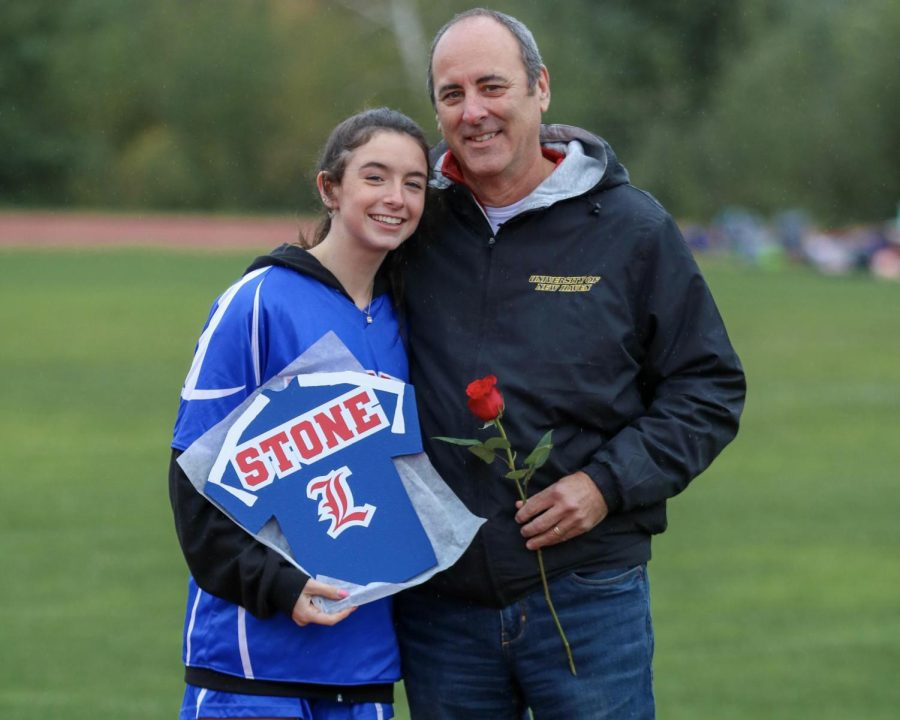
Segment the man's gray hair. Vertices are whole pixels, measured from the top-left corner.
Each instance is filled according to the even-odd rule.
[[[472,17],[485,17],[493,19],[509,30],[519,44],[521,55],[526,72],[527,84],[530,94],[534,92],[543,64],[540,53],[533,35],[526,25],[514,17],[504,13],[485,8],[474,8],[456,15],[442,27],[437,32],[431,45],[427,77],[427,88],[432,104],[436,105],[434,93],[433,58],[437,44],[446,32],[457,23]]]

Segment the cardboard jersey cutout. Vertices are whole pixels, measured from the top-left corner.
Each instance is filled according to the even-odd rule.
[[[316,579],[346,590],[350,594],[342,600],[316,600],[327,613],[370,602],[423,582],[455,563],[485,521],[472,514],[441,479],[422,450],[413,388],[397,380],[368,374],[336,334],[329,331],[215,422],[208,422],[217,407],[201,407],[182,424],[182,441],[188,445],[177,461],[195,488],[256,539]],[[191,402],[216,403],[222,392],[194,389]]]
[[[206,484],[205,493],[241,526],[255,535],[274,517],[297,563],[313,577],[326,575],[360,585],[376,582],[402,583],[438,565],[436,556],[391,458],[422,452],[413,389],[400,381],[351,371],[303,374],[285,379],[284,387],[262,390],[232,423]]]

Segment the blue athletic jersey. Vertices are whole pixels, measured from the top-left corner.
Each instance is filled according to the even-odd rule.
[[[273,266],[251,271],[228,289],[215,302],[197,345],[194,360],[183,386],[172,446],[182,451],[222,419],[260,385],[275,375],[329,331],[333,331],[366,370],[408,381],[407,360],[390,300],[385,294],[374,299],[369,310],[373,323],[340,291],[290,269]],[[185,621],[183,663],[249,679],[347,685],[396,682],[401,676],[389,598],[363,605],[335,627],[311,625],[301,628],[283,613],[262,621],[238,606],[201,591],[191,577]]]

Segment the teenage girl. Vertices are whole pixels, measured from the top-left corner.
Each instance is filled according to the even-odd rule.
[[[355,115],[338,124],[327,141],[315,180],[326,214],[316,234],[305,246],[287,244],[260,258],[214,302],[183,388],[172,446],[170,493],[179,540],[191,572],[185,621],[183,656],[187,686],[179,720],[207,718],[299,718],[303,720],[380,720],[392,717],[393,685],[401,676],[389,598],[328,615],[313,604],[315,596],[339,600],[344,592],[308,577],[276,552],[251,537],[196,491],[174,459],[250,394],[328,332],[332,330],[366,370],[408,380],[407,361],[382,263],[414,232],[423,212],[428,169],[428,144],[420,128],[403,114],[382,107]]]

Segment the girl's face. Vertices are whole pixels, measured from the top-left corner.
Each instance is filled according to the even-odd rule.
[[[354,150],[348,160],[341,184],[332,186],[328,205],[334,212],[330,234],[337,233],[344,240],[356,244],[362,249],[385,252],[395,249],[414,232],[421,217],[424,207],[427,178],[427,162],[422,149],[416,141],[407,135],[392,131],[378,131],[367,143]],[[317,183],[322,193],[324,179],[321,173]]]

